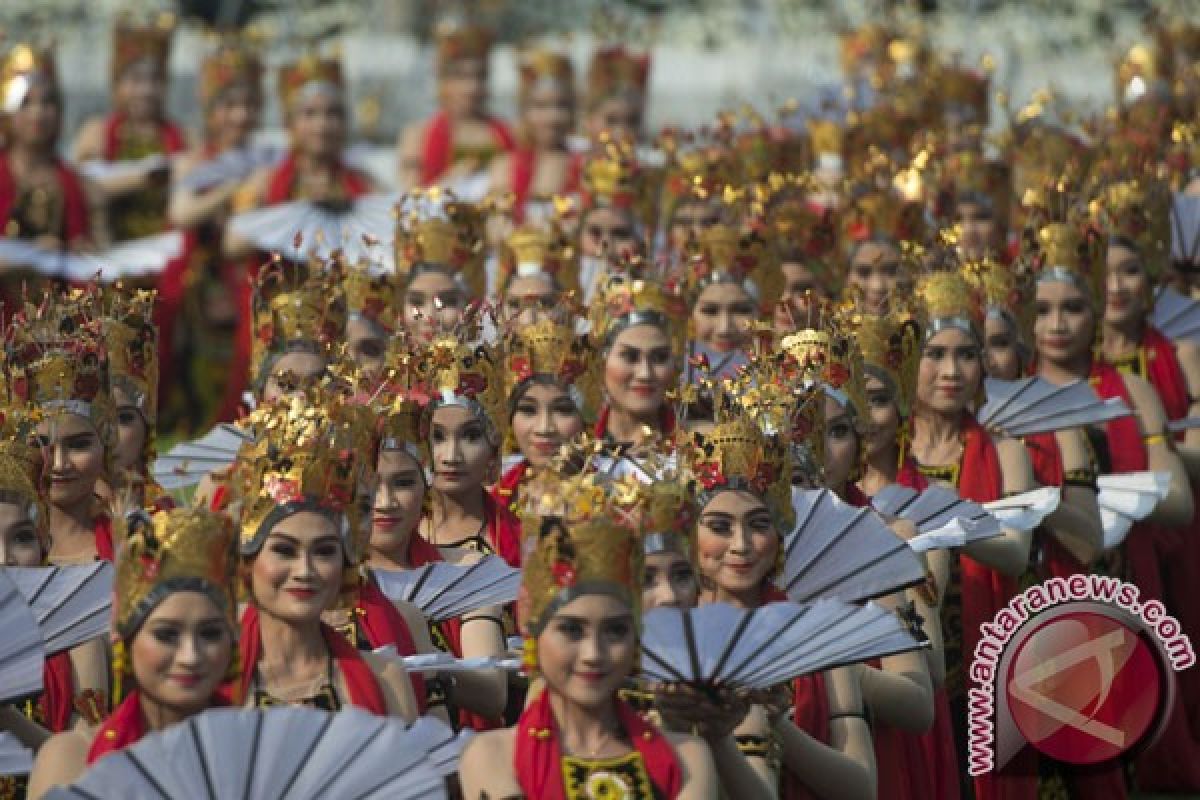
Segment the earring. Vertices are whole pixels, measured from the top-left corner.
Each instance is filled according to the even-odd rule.
[[[536,675],[538,670],[538,662],[536,640],[530,636],[526,636],[523,641],[522,650],[522,672],[527,676],[531,677]]]
[[[119,704],[123,696],[123,680],[129,669],[129,663],[128,654],[123,639],[118,639],[112,643],[112,665],[113,707]]]

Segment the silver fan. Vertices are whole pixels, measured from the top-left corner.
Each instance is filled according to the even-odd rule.
[[[283,158],[284,152],[274,147],[258,147],[253,146],[229,150],[195,166],[176,183],[178,187],[197,192],[202,192],[223,184],[244,180],[257,170],[277,164]]]
[[[423,718],[410,726],[395,718],[377,716],[353,707],[332,713],[294,706],[268,710],[212,709],[143,739],[132,746],[97,761],[77,783],[46,795],[50,798],[169,798],[173,800],[302,800],[306,798],[394,798],[400,800],[447,797],[443,778],[456,769],[460,743],[450,729],[439,721]]]
[[[386,271],[394,270],[394,256],[390,244],[394,238],[396,196],[388,194],[371,194],[348,201],[344,207],[331,207],[307,201],[298,201],[275,205],[235,215],[229,222],[232,232],[264,252],[275,252],[290,260],[304,261],[313,249],[322,257],[339,248],[351,263],[363,260],[377,264]]]
[[[1002,526],[1013,530],[1032,531],[1040,525],[1045,517],[1053,513],[1057,508],[1061,498],[1060,487],[1043,487],[983,504],[983,508],[998,520]]]
[[[389,645],[373,650],[376,654],[390,659],[400,661],[406,670],[418,672],[433,671],[443,672],[450,671],[468,671],[498,669],[509,671],[516,671],[522,668],[521,660],[517,658],[487,656],[489,657],[456,658],[451,654],[442,652],[417,654],[408,656],[399,656],[394,646]]]
[[[61,567],[25,568],[8,568],[6,572],[16,585],[31,607],[40,627],[46,653],[51,654],[70,649],[84,642],[107,634],[110,630],[114,572],[112,565],[102,560],[91,564]]]
[[[391,600],[410,603],[418,607],[429,620],[439,622],[454,618],[484,607],[507,604],[516,600],[520,584],[520,571],[511,567],[502,559],[496,556],[485,556],[474,564],[460,565],[437,562],[409,570],[395,571],[376,569],[372,571],[382,592]]]
[[[915,552],[962,546],[968,543],[1000,535],[1003,531],[998,521],[980,505],[962,498],[951,489],[941,486],[931,486],[921,492],[893,483],[877,493],[872,499],[872,507],[883,515],[907,520],[915,526],[918,534],[907,542]]]
[[[160,273],[171,260],[179,256],[183,248],[183,235],[176,230],[148,237],[121,242],[106,250],[94,252],[73,252],[61,249],[49,249],[29,240],[13,238],[0,238],[0,260],[7,264],[31,269],[43,275],[83,282],[97,280],[110,282],[127,277],[144,277]]]
[[[28,774],[32,770],[33,753],[11,734],[0,730],[0,776]]]
[[[1057,386],[1037,376],[1013,381],[1002,381],[988,378],[985,382],[987,401],[977,414],[978,421],[986,428],[1010,437],[1019,437],[1103,423],[1121,417],[1128,416],[1133,412],[1118,398],[1101,400],[1085,380]]]
[[[170,167],[170,156],[159,153],[145,156],[141,158],[116,160],[93,159],[80,162],[77,167],[81,175],[91,181],[102,181],[145,176]]]
[[[1192,339],[1200,339],[1200,303],[1168,287],[1163,287],[1157,294],[1154,306],[1149,317],[1149,323],[1170,340],[1177,341]],[[1195,198],[1197,207],[1200,208],[1200,198]]]
[[[926,574],[919,558],[906,542],[890,530],[876,512],[869,508],[854,508],[844,503],[828,490],[806,490],[795,488],[792,493],[792,504],[796,520],[795,527],[784,539],[785,559],[780,584],[791,600],[802,603],[824,598],[835,598],[848,602],[859,602],[923,582]]]
[[[0,570],[0,630],[4,631],[0,639],[0,703],[38,694],[43,688],[43,668],[45,657],[44,646],[36,617],[17,585],[5,570]]]
[[[1144,471],[1099,476],[1097,480],[1097,503],[1099,507],[1104,536],[1104,547],[1108,549],[1120,546],[1133,524],[1148,517],[1169,492],[1170,474],[1163,472]]]
[[[231,424],[223,422],[195,441],[178,444],[164,455],[157,458],[151,466],[151,475],[165,490],[172,490],[197,484],[209,473],[229,467],[234,461],[241,446],[254,440],[253,432]]]
[[[1175,192],[1172,197],[1171,220],[1172,233],[1171,240],[1171,257],[1173,261],[1195,264],[1200,258],[1200,196]]]
[[[895,614],[871,603],[860,606],[833,600],[820,600],[812,604],[772,603],[753,609],[741,609],[720,602],[689,609],[655,608],[644,616],[641,643],[643,677],[654,682],[684,682],[736,688],[763,689],[814,672],[916,649],[921,646]]]

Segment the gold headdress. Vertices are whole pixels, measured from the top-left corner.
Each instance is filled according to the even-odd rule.
[[[497,279],[498,294],[502,296],[506,293],[508,285],[515,277],[545,276],[551,279],[557,289],[565,292],[577,290],[578,273],[573,267],[574,249],[570,240],[561,229],[554,225],[538,227],[526,225],[515,230],[508,238],[498,260]]]
[[[500,373],[503,362],[495,345],[475,344],[478,323],[471,314],[457,331],[442,333],[427,342],[414,342],[407,365],[411,397],[426,406],[420,433],[422,442],[427,440],[426,432],[432,414],[439,406],[458,405],[468,409],[484,425],[488,441],[498,447],[501,442],[498,432],[505,413],[504,377]]]
[[[673,345],[673,352],[681,352],[686,335],[687,306],[684,298],[676,287],[665,285],[647,277],[639,277],[636,268],[612,271],[597,292],[590,308],[591,334],[598,347],[607,346],[623,330],[634,325],[645,324],[655,325],[666,332]]]
[[[166,74],[171,41],[176,23],[175,17],[170,14],[161,14],[153,23],[145,25],[137,24],[127,17],[118,18],[114,30],[111,77],[115,83],[129,66],[144,59],[151,59],[161,73]]]
[[[102,321],[98,318],[94,293],[81,290],[71,290],[60,296],[47,296],[40,307],[29,305],[15,315],[8,328],[6,338],[6,355],[9,390],[15,403],[23,405],[29,414],[50,417],[60,413],[72,413],[88,419],[96,429],[107,454],[111,454],[116,438],[116,416],[111,394],[108,351],[105,340]]]
[[[519,512],[522,528],[522,584],[517,603],[519,623],[529,642],[537,637],[557,609],[588,593],[610,593],[627,603],[636,617],[640,606],[641,548],[636,510],[639,488],[635,478],[611,481],[593,472],[566,477],[547,471],[535,477],[521,495],[527,500]]]
[[[901,414],[907,416],[911,410],[917,382],[917,370],[921,354],[920,335],[912,315],[899,309],[891,309],[886,314],[866,314],[848,305],[840,321],[841,328],[852,334],[862,353],[864,371],[871,370],[891,383]]]
[[[1088,205],[1090,215],[1097,226],[1110,242],[1121,240],[1133,245],[1146,271],[1153,281],[1169,266],[1171,241],[1171,193],[1166,183],[1147,176],[1111,183],[1101,188],[1093,197]]]
[[[595,50],[589,64],[586,78],[587,92],[587,107],[593,108],[611,97],[624,94],[634,94],[640,99],[646,94],[651,60],[649,54],[636,54],[620,46],[614,46]]]
[[[362,319],[389,334],[396,329],[399,312],[399,290],[394,273],[373,271],[368,263],[347,265],[343,285],[349,319]]]
[[[363,387],[372,390],[367,405],[379,421],[379,450],[404,450],[422,465],[427,459],[427,450],[421,432],[421,422],[424,411],[430,399],[427,393],[418,387],[415,372],[416,358],[413,354],[413,348],[402,330],[389,338],[382,377],[377,386]]]
[[[522,104],[527,102],[529,94],[544,81],[565,86],[568,92],[573,91],[574,73],[572,62],[568,56],[546,49],[539,48],[522,51],[518,58],[519,80],[519,94]]]
[[[584,211],[599,207],[614,208],[631,211],[639,223],[649,231],[653,225],[653,199],[648,197],[646,177],[638,164],[634,143],[605,136],[584,162],[581,179],[582,189],[582,205]]]
[[[715,141],[683,147],[668,141],[663,143],[671,158],[664,175],[659,219],[664,226],[670,224],[680,206],[690,202],[698,202],[718,204],[722,201],[725,188],[732,185],[734,178],[732,171],[734,163],[730,156],[732,152],[723,142]]]
[[[961,330],[980,340],[983,320],[983,310],[979,291],[960,272],[945,270],[928,273],[918,280],[915,289],[915,301],[925,342],[942,330],[953,328]]]
[[[254,330],[251,359],[251,375],[256,386],[261,387],[265,382],[274,357],[289,352],[312,352],[330,361],[344,338],[347,315],[346,301],[342,288],[343,265],[337,257],[324,262],[314,257],[305,265],[294,265],[277,262],[261,268],[256,279],[253,298]]]
[[[911,201],[890,190],[872,188],[861,192],[851,198],[849,204],[840,214],[840,239],[844,246],[851,247],[863,242],[878,238],[888,239],[898,245],[902,242],[919,242],[926,236],[927,228],[920,203]]]
[[[493,39],[493,33],[486,28],[468,25],[460,25],[448,22],[436,26],[436,68],[440,77],[451,62],[459,60],[482,60],[486,67]]]
[[[0,448],[0,503],[13,504],[25,510],[33,523],[43,550],[43,555],[48,554],[50,549],[49,512],[42,493],[38,489],[40,478],[40,460],[31,463],[29,456],[36,454],[36,450],[24,444],[7,441]]]
[[[1018,333],[1026,330],[1033,305],[1033,289],[1028,272],[1019,265],[1007,265],[989,257],[984,259],[967,261],[962,264],[962,273],[979,293],[987,315],[1003,315],[1016,325]]]
[[[1022,262],[1039,281],[1065,281],[1075,286],[1091,299],[1094,309],[1102,309],[1105,286],[1105,261],[1102,243],[1093,231],[1071,222],[1066,223],[1054,222],[1026,232],[1023,243]]]
[[[106,305],[103,324],[109,360],[110,384],[114,390],[119,389],[125,394],[128,400],[142,415],[146,429],[141,463],[148,465],[155,455],[155,436],[157,417],[159,373],[158,330],[154,320],[155,290],[127,290],[118,285],[106,290],[102,299]]]
[[[314,52],[308,52],[292,63],[281,66],[277,74],[277,88],[281,108],[288,112],[293,108],[295,102],[306,87],[316,84],[331,86],[339,90],[343,89],[344,83],[340,59],[336,57],[324,58]]]
[[[951,222],[955,213],[955,204],[965,201],[981,203],[990,210],[1000,230],[1007,230],[1009,214],[1013,199],[1011,170],[1005,162],[989,160],[972,151],[962,151],[948,155],[941,165],[947,196],[941,208],[935,212],[942,222]]]
[[[431,266],[448,271],[460,279],[464,289],[477,299],[486,295],[484,235],[484,218],[479,208],[471,203],[460,201],[449,191],[432,188],[410,193],[400,205],[409,209],[398,220],[395,245],[396,270],[403,286],[408,284],[417,266]]]
[[[799,262],[812,271],[820,284],[832,293],[838,292],[840,276],[836,260],[838,230],[833,210],[817,209],[807,202],[805,195],[805,182],[796,178],[779,178],[780,186],[769,191],[771,196],[766,203],[765,225],[767,238],[772,243],[777,263]]]
[[[258,552],[272,527],[287,516],[306,510],[332,515],[338,523],[348,565],[358,565],[364,555],[364,543],[358,540],[362,532],[356,499],[360,479],[368,467],[364,460],[374,452],[372,411],[362,406],[352,404],[346,394],[324,387],[313,387],[302,396],[284,398],[254,411],[255,440],[244,445],[235,462],[234,483],[242,503],[239,525],[240,551],[248,556]]]
[[[861,424],[868,413],[864,381],[864,356],[853,330],[840,324],[840,320],[831,317],[828,325],[823,328],[811,328],[799,331],[782,338],[781,346],[788,362],[788,371],[793,381],[799,380],[804,384],[819,383],[836,394],[840,404],[851,406]]]
[[[204,59],[200,66],[199,85],[199,94],[202,106],[207,109],[225,90],[236,85],[247,85],[255,94],[260,93],[263,74],[263,65],[257,54],[252,50],[249,43],[228,35],[220,41],[214,51]]]
[[[690,237],[685,248],[684,276],[689,296],[695,298],[707,285],[728,280],[745,286],[745,281],[752,281],[754,298],[765,306],[772,306],[783,293],[783,280],[778,261],[768,247],[765,239],[754,231],[740,231],[731,225],[720,223],[707,228],[697,237]]]
[[[30,87],[35,80],[41,80],[57,86],[57,74],[52,50],[42,49],[28,43],[16,43],[5,55],[0,64],[0,111],[10,113],[19,109],[23,103]]]

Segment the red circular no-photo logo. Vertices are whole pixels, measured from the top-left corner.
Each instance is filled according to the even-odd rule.
[[[1118,757],[1137,745],[1155,722],[1164,687],[1153,647],[1136,631],[1116,619],[1100,613],[1081,611],[1062,614],[1038,626],[1022,641],[1010,662],[1005,685],[1013,721],[1026,740],[1045,755],[1066,763],[1081,765],[1095,764]]]

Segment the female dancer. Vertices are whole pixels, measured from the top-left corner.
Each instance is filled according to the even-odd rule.
[[[593,53],[586,76],[587,89],[585,103],[584,133],[593,143],[601,141],[604,134],[633,142],[639,141],[642,136],[650,65],[649,54],[636,54],[620,46],[601,48]]]
[[[541,675],[546,687],[528,706],[515,727],[478,735],[464,753],[460,768],[465,796],[472,798],[519,796],[559,798],[606,795],[636,798],[716,798],[717,780],[710,752],[701,740],[687,735],[661,733],[618,697],[618,689],[633,670],[637,652],[637,589],[639,553],[636,532],[622,523],[631,519],[613,492],[588,475],[549,481],[535,493],[537,509],[523,513],[522,525],[529,552],[524,569],[520,617],[526,636],[527,666]]]
[[[629,140],[604,136],[584,164],[582,181],[581,208],[577,232],[579,257],[578,282],[583,303],[591,303],[604,283],[612,260],[645,254],[647,238],[653,235],[648,195],[652,194],[644,173],[639,166],[634,147]]]
[[[569,240],[552,221],[547,227],[522,226],[509,235],[498,259],[495,295],[499,302],[499,320],[509,326],[530,325],[551,317],[566,291],[577,289],[576,276],[570,268],[571,245]]]
[[[889,300],[908,280],[901,259],[901,242],[920,242],[924,233],[923,212],[919,204],[909,202],[891,190],[869,189],[852,196],[847,207],[839,213],[840,240],[846,254],[847,271],[845,283],[860,292],[859,303],[864,311],[879,312],[886,310]]]
[[[213,706],[228,704],[218,693],[219,685],[238,672],[235,586],[236,539],[231,522],[225,516],[203,510],[177,509],[148,516],[137,511],[124,522],[124,542],[118,561],[113,613],[115,693],[120,705],[98,730],[75,730],[52,737],[40,750],[30,780],[29,797],[40,798],[51,788],[72,782],[95,760],[134,744],[147,733],[161,730]]]

